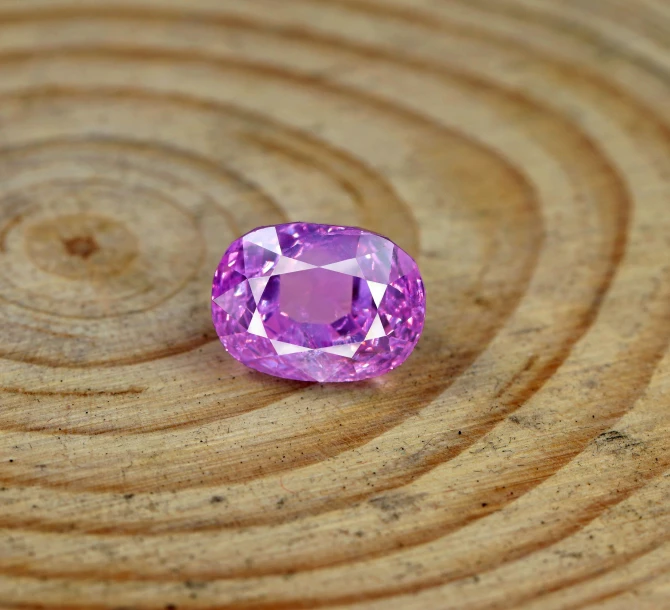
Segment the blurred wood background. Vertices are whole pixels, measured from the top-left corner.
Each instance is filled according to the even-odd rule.
[[[305,609],[670,609],[670,4],[659,0],[79,0],[0,0],[0,607],[5,609],[282,610]],[[218,344],[209,319],[209,290],[214,266],[231,240],[251,228],[290,219],[364,226],[389,236],[418,258],[427,284],[430,311],[421,345],[405,366],[380,380],[348,386],[300,384],[266,377],[240,367]]]

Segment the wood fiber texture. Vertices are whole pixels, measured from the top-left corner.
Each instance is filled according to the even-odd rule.
[[[657,0],[0,0],[0,608],[10,610],[295,610],[665,609],[670,603],[670,3]],[[363,226],[387,235],[418,259],[426,282],[429,311],[423,339],[406,365],[382,379],[351,385],[321,385],[282,381],[247,370],[223,352],[208,313],[212,272],[228,243],[251,228],[291,220]]]

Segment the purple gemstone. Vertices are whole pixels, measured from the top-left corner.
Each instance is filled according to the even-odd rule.
[[[424,286],[417,265],[411,257],[387,238],[358,228],[304,223],[292,223],[255,229],[233,242],[224,255],[215,273],[212,294],[212,316],[217,333],[228,352],[242,363],[261,372],[288,379],[324,382],[350,382],[382,375],[403,363],[413,350],[423,329],[426,307]]]

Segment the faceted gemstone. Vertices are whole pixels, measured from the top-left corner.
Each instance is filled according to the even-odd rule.
[[[212,294],[212,316],[217,333],[228,352],[242,363],[261,372],[288,379],[324,382],[356,381],[381,375],[401,365],[413,350],[423,329],[426,307],[424,286],[416,262],[388,238],[358,228],[304,223],[292,223],[258,228],[233,242],[224,255],[215,273]]]

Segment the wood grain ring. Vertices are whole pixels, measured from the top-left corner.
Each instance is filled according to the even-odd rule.
[[[646,343],[649,343],[649,339],[655,339],[655,341],[651,341],[651,343],[646,346],[646,350],[644,350],[640,351],[641,345],[637,344],[638,353],[638,358],[645,351],[646,351],[646,355],[643,359],[651,364],[657,361],[660,356],[664,350],[664,336],[654,337],[649,337],[645,335],[644,337]],[[524,405],[519,407],[520,413],[516,418],[517,422],[512,421],[512,423],[520,426],[524,426],[528,425],[532,427],[531,428],[537,425],[542,426],[544,422],[536,420],[529,418],[528,410],[528,405]],[[596,434],[597,426],[596,428],[592,427],[583,434],[582,437],[577,439],[576,446],[584,446],[584,443],[588,442],[589,438],[593,438],[593,435]],[[402,505],[396,502],[394,507],[393,501],[393,497],[388,497],[382,502],[377,502],[376,506],[390,506],[392,510],[400,510],[402,507]],[[522,364],[521,371],[522,371],[520,379],[524,379],[524,374],[527,371],[531,370],[536,366],[536,362],[531,359]],[[316,600],[312,599],[308,600],[304,602],[299,602],[294,599],[293,600],[287,601],[288,607],[298,607],[298,603],[308,604],[312,604],[316,605]],[[623,413],[619,408],[619,411],[615,408],[609,410],[608,413],[609,413],[608,417],[618,417],[617,413]],[[423,498],[417,498],[415,502],[420,502],[420,504],[424,509],[427,508],[428,501]],[[170,595],[175,594],[175,599],[182,594],[177,591],[164,589],[164,594],[170,593]],[[403,510],[409,515],[417,514],[414,512],[414,508],[416,508],[416,503],[410,511],[406,506]],[[593,515],[600,511],[601,505],[594,505],[595,507],[589,514]],[[467,382],[467,375],[459,379],[461,387],[463,387],[463,384]],[[244,602],[245,607],[254,607],[254,601]],[[497,506],[501,507],[503,513],[508,510],[509,507],[498,504]],[[476,367],[473,372],[476,375],[481,375],[486,369],[479,369],[482,373],[478,373]],[[600,305],[603,300],[602,295],[596,302],[596,307]],[[497,388],[498,392],[501,388],[505,390],[507,384],[503,383]],[[429,581],[424,575],[423,580],[423,584],[424,588]],[[209,584],[208,589],[210,595],[217,595],[216,590],[209,591]],[[357,593],[356,600],[360,600],[364,597],[359,593]],[[566,460],[570,458],[572,454],[564,454],[564,459]],[[516,550],[518,554],[518,552],[524,549],[522,546],[518,546]],[[659,287],[657,296],[660,297],[663,293]],[[605,219],[611,218],[611,215],[603,213]],[[607,423],[607,418],[601,421],[600,425]],[[555,471],[549,470],[546,475],[554,474]],[[373,599],[375,597],[371,594],[367,594],[369,599]],[[153,590],[156,591],[160,594],[161,588],[157,588]],[[589,315],[594,316],[597,309],[594,309],[592,314]],[[214,589],[219,585],[212,584],[212,589]],[[651,369],[646,369],[649,375],[651,375]],[[381,508],[382,511],[390,512],[385,508]],[[564,532],[572,532],[575,530],[564,530]],[[331,596],[329,604],[335,599]],[[340,601],[343,601],[347,598],[340,597]],[[636,231],[634,234],[636,237],[640,234]],[[582,513],[581,519],[585,519],[584,513]],[[267,603],[263,602],[264,607],[268,607]],[[85,590],[85,585],[82,584],[82,590]],[[528,367],[525,371],[523,369],[524,365]],[[655,141],[653,146],[659,146]],[[400,598],[398,598],[398,603],[402,603]],[[279,608],[279,602],[274,606]],[[395,593],[400,593],[400,591],[396,589]],[[528,546],[527,549],[532,549],[532,546]],[[619,499],[614,501],[619,501],[623,498],[619,497]],[[349,600],[354,602],[354,597]],[[619,256],[621,256],[621,251],[619,251]],[[588,328],[585,328],[584,331],[589,330]],[[588,334],[593,334],[590,330]],[[125,590],[130,591],[130,587]],[[505,426],[499,426],[500,429]],[[467,528],[461,531],[467,531]],[[183,603],[192,603],[187,601]],[[325,586],[322,591],[326,590]],[[359,557],[363,556],[359,553]],[[442,582],[446,582],[443,578]],[[591,322],[596,321],[592,319]],[[632,242],[635,244],[638,242]],[[597,327],[601,329],[601,326]],[[541,493],[541,489],[540,491],[537,493]],[[408,555],[412,555],[409,552]],[[251,578],[252,574],[249,575]],[[486,519],[489,521],[491,519]],[[131,595],[133,593],[128,593]],[[651,145],[651,139],[650,142]],[[532,416],[532,410],[531,413]]]

